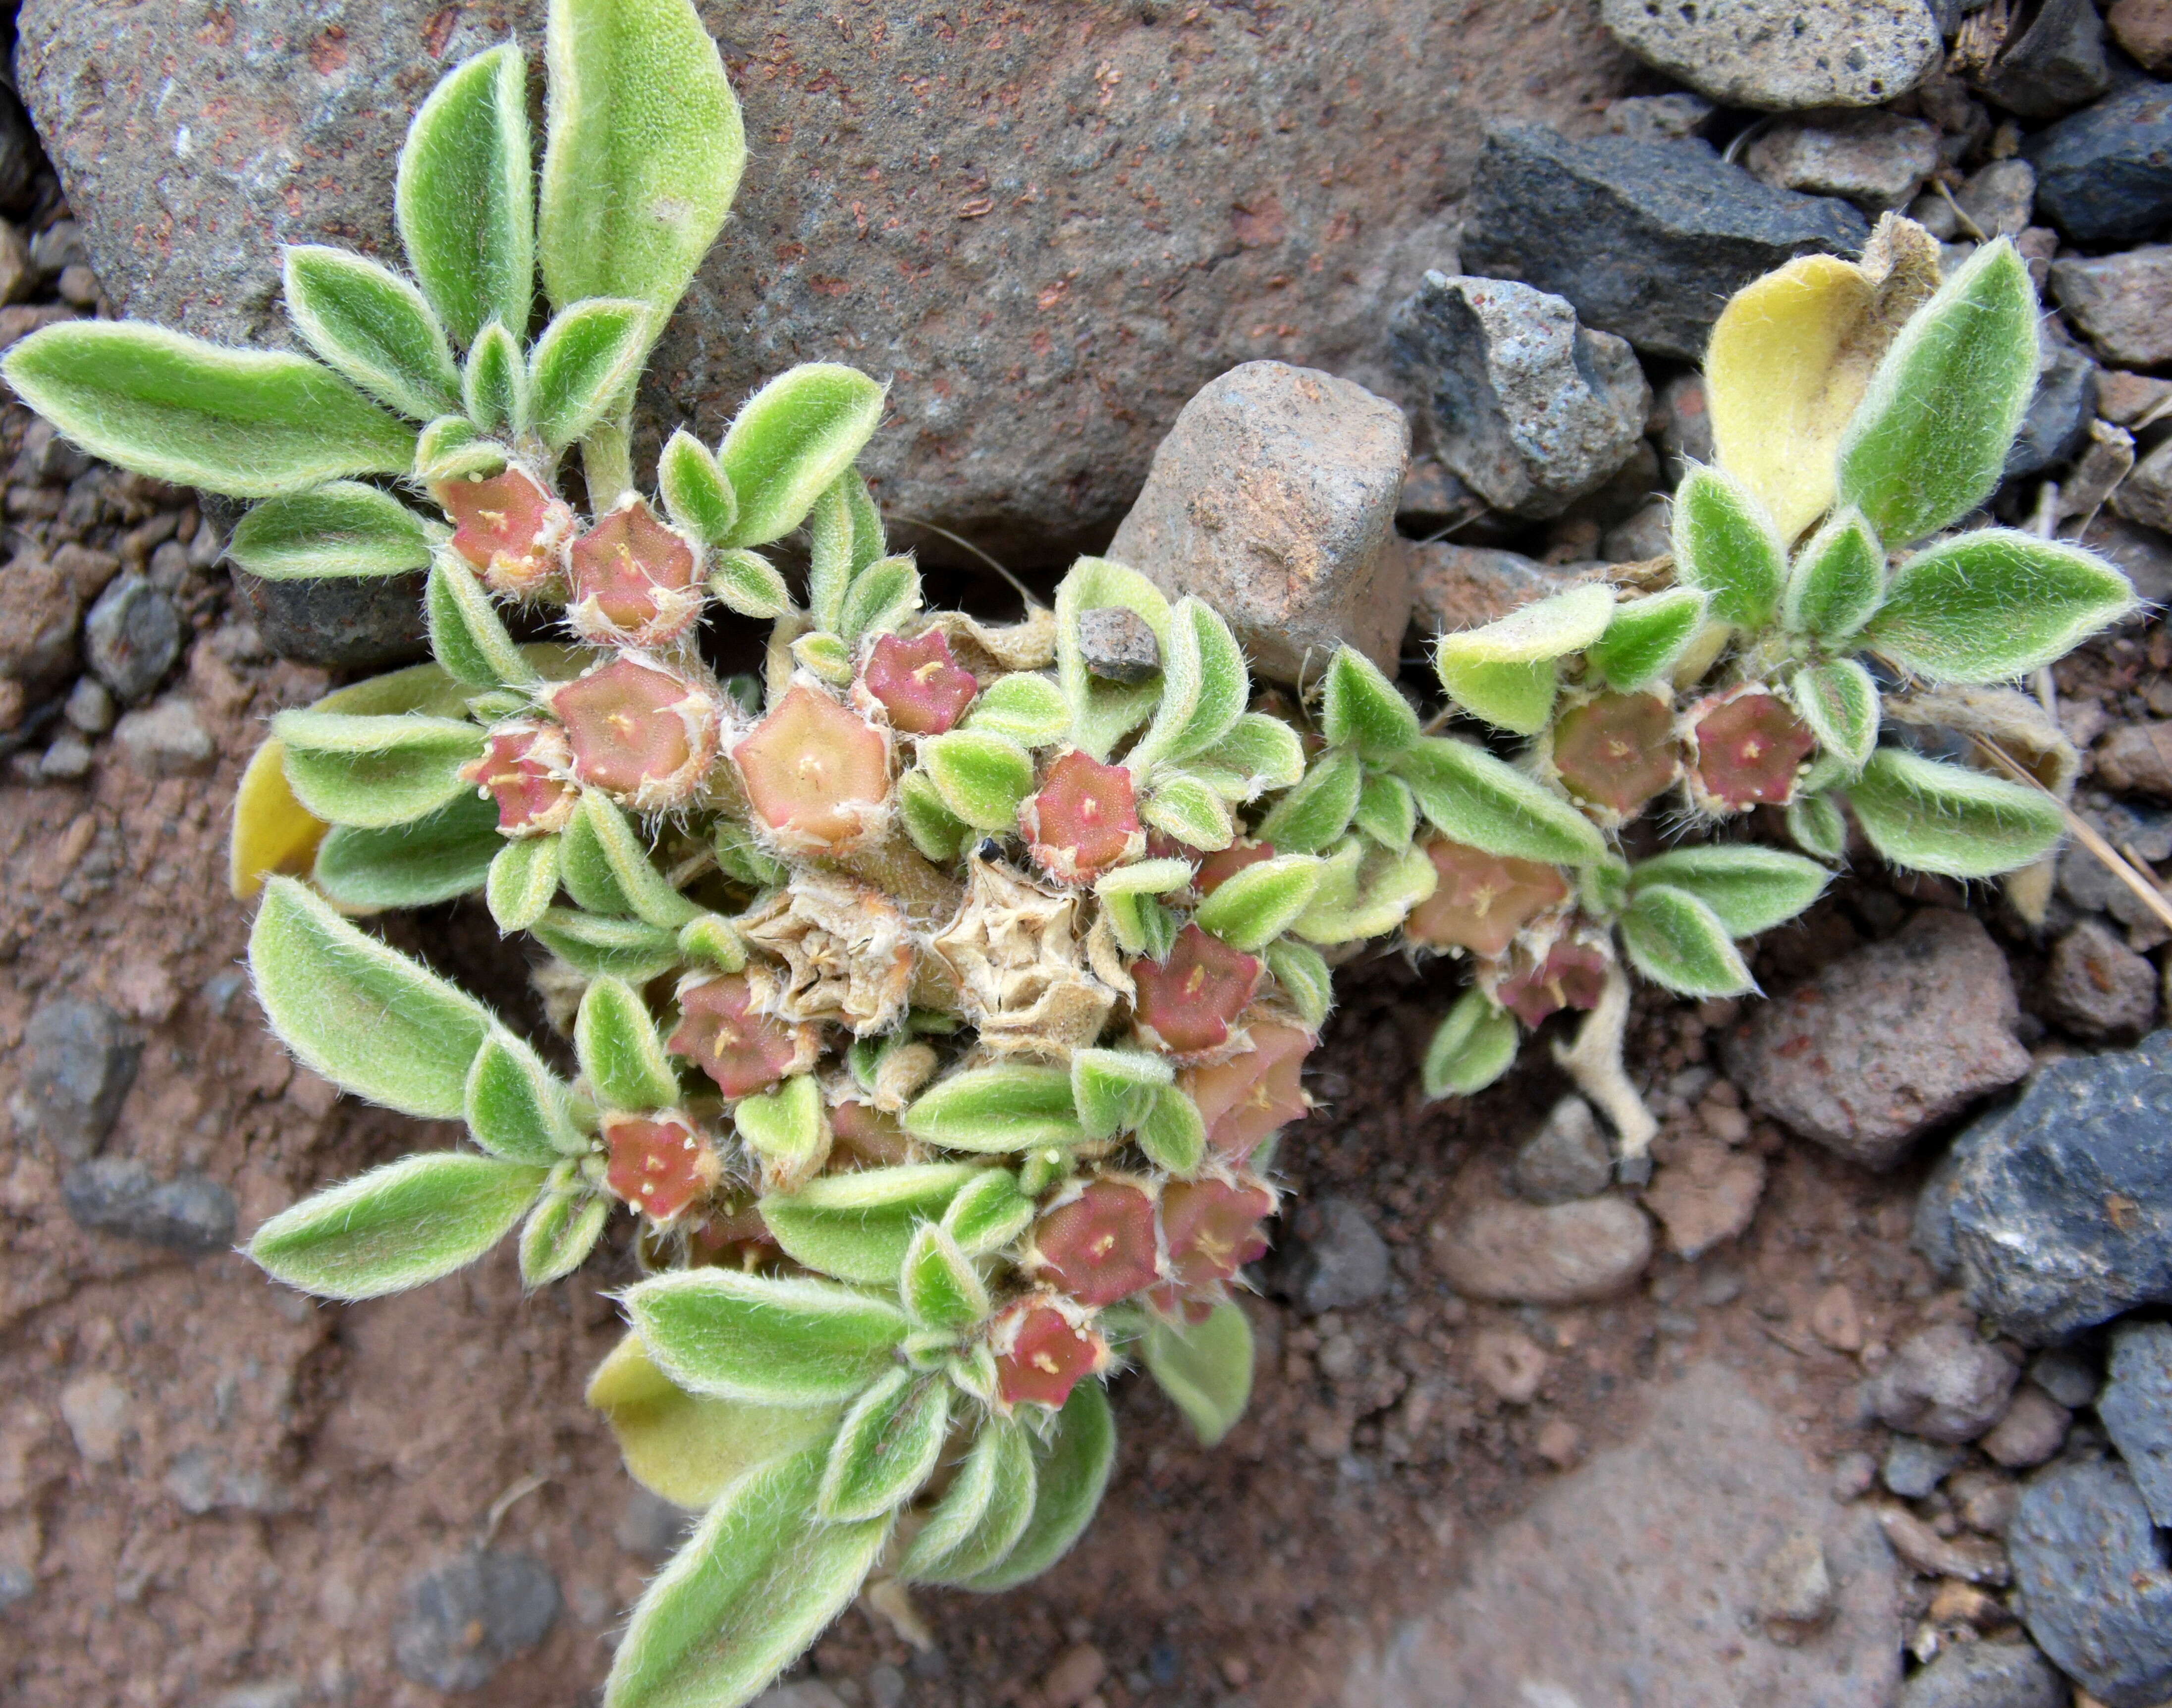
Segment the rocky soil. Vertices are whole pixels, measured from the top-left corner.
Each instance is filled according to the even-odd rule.
[[[1611,1187],[1598,1126],[1538,1051],[1480,1099],[1426,1105],[1416,1061],[1454,978],[1382,957],[1349,966],[1310,1088],[1321,1105],[1280,1147],[1295,1206],[1251,1305],[1261,1352],[1251,1413],[1220,1450],[1202,1453],[1150,1383],[1118,1383],[1122,1457],[1100,1522],[1046,1579],[993,1601],[943,1595],[848,1613],[769,1708],[1433,1708],[1777,1703],[1836,1708],[2148,1708],[2172,1696],[2172,1034],[2159,1031],[2168,930],[2084,851],[2068,851],[2036,925],[1997,890],[1894,878],[1868,859],[1804,919],[1756,946],[1764,1004],[1642,1002],[1629,1058],[1665,1125],[1648,1188]],[[1728,290],[1796,252],[1853,249],[1880,210],[1906,207],[1953,247],[2013,234],[2048,295],[2040,390],[1994,509],[2098,545],[2155,601],[2172,596],[2172,8],[2161,0],[1703,8],[1381,8],[1374,29],[1301,7],[1145,5],[958,13],[954,31],[1007,30],[1000,77],[1057,93],[1005,105],[917,11],[766,39],[752,9],[726,31],[755,132],[819,153],[847,114],[869,158],[857,200],[775,164],[672,345],[666,389],[712,427],[755,367],[831,354],[898,373],[890,502],[983,540],[1104,544],[1120,516],[1150,573],[1222,592],[1276,674],[1303,672],[1270,636],[1397,634],[1415,687],[1427,631],[1481,620],[1592,565],[1664,550],[1664,492],[1710,442],[1691,357]],[[413,1297],[338,1309],[279,1294],[229,1247],[310,1187],[443,1136],[341,1098],[266,1040],[238,965],[247,924],[223,889],[223,816],[263,719],[343,678],[272,650],[354,657],[355,632],[292,637],[228,584],[217,516],[185,494],[87,464],[13,407],[0,414],[0,1696],[46,1705],[560,1704],[590,1699],[619,1617],[680,1521],[627,1484],[579,1386],[612,1341],[631,1253],[607,1248],[570,1284],[524,1299],[508,1253]],[[530,14],[513,8],[283,19],[30,0],[21,67],[62,175],[0,96],[0,343],[109,299],[229,334],[263,323],[272,243],[376,214],[394,120],[436,64]],[[2041,685],[2084,762],[2076,808],[2153,879],[2172,874],[2172,630],[2151,617],[2089,647]],[[479,909],[451,907],[387,927],[534,1031],[543,1017]],[[1132,247],[1046,271],[1041,218],[1120,225]],[[1251,67],[1273,73],[1237,142],[1185,149]],[[884,149],[984,129],[910,188]],[[1303,137],[1281,128],[1341,53],[1347,90]],[[282,128],[251,175],[231,149],[268,88]],[[892,50],[915,74],[855,98],[831,61],[869,76]],[[1082,153],[1039,179],[1059,107]],[[194,158],[171,138],[217,109],[228,126]],[[1280,199],[1228,178],[1233,145]],[[896,265],[874,321],[857,285]]]

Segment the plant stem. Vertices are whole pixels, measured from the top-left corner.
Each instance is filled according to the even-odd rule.
[[[601,513],[633,486],[630,446],[630,422],[623,416],[599,422],[580,442],[591,513]]]
[[[1609,967],[1599,1002],[1588,1014],[1571,1046],[1554,1045],[1555,1061],[1568,1072],[1580,1092],[1606,1116],[1619,1137],[1617,1172],[1624,1184],[1642,1184],[1650,1178],[1649,1146],[1659,1131],[1658,1124],[1626,1072],[1622,1050],[1631,1001],[1631,984],[1626,972],[1617,962]]]
[[[2159,889],[2140,873],[2090,824],[2056,797],[2036,777],[1994,742],[1983,736],[1972,734],[1970,739],[1990,758],[2015,780],[2050,797],[2059,805],[2069,832],[2100,863],[2143,903],[2161,923],[2172,929],[2172,905]]]

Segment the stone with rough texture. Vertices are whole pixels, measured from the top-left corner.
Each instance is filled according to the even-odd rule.
[[[2172,84],[2143,82],[2125,89],[2040,132],[2024,145],[2024,153],[2038,171],[2036,204],[2041,217],[2074,241],[2090,244],[2135,243],[2157,237],[2172,216]]]
[[[1609,1195],[1541,1207],[1507,1201],[1481,1204],[1455,1224],[1436,1223],[1430,1233],[1434,1261],[1454,1289],[1471,1297],[1546,1304],[1562,1304],[1614,1297],[1633,1283],[1651,1260],[1651,1227],[1642,1211],[1623,1198]]]
[[[1977,64],[1968,36],[1956,43],[1956,59],[1970,59],[1970,84],[1995,105],[2028,119],[2040,121],[2059,118],[2104,94],[2112,83],[2097,0],[2040,0],[2030,13],[2013,21],[2021,25],[2005,38],[1987,65]]]
[[[2107,787],[2121,792],[2133,792],[2172,799],[2172,722],[2144,722],[2121,726],[2094,749],[2095,773]]]
[[[62,1199],[78,1226],[197,1255],[223,1250],[232,1244],[238,1217],[237,1202],[228,1188],[196,1172],[185,1172],[169,1180],[159,1181],[142,1162],[126,1157],[105,1156],[77,1164],[62,1179]]]
[[[1623,336],[1642,353],[1700,360],[1711,328],[1728,297],[1751,280],[1804,254],[1857,254],[1869,231],[1860,213],[1846,202],[1771,189],[1696,143],[1641,143],[1616,137],[1574,142],[1541,126],[1503,123],[1490,127],[1468,201],[1460,254],[1466,272],[1523,282],[1571,302],[1584,325]]]
[[[407,1586],[407,1609],[394,1628],[395,1664],[406,1678],[443,1690],[472,1690],[484,1684],[506,1661],[540,1643],[558,1616],[562,1600],[556,1581],[546,1566],[530,1555],[503,1550],[487,1550],[463,1555],[417,1576]]]
[[[1337,1195],[1307,1203],[1293,1218],[1282,1249],[1280,1272],[1282,1288],[1309,1315],[1366,1304],[1386,1290],[1390,1276],[1390,1252],[1364,1206],[1352,1199]]]
[[[2027,160],[2017,158],[1993,160],[1970,175],[1955,193],[1954,202],[1987,238],[2017,237],[2031,224],[2036,180],[2035,171]]]
[[[267,580],[236,570],[233,576],[238,597],[266,643],[282,658],[301,663],[358,669],[382,669],[426,658],[428,650],[422,597],[424,581],[418,576]]]
[[[116,578],[93,604],[84,620],[84,646],[88,662],[100,680],[125,704],[142,700],[158,687],[179,656],[183,634],[181,618],[170,600],[142,576],[131,574]]]
[[[2135,465],[2111,496],[2112,508],[2128,521],[2161,532],[2172,529],[2172,440],[2157,445]]]
[[[1115,606],[1083,611],[1078,619],[1079,654],[1088,673],[1099,678],[1129,685],[1144,683],[1159,673],[1161,666],[1158,640],[1151,626],[1137,612],[1126,606]]]
[[[1963,1641],[1945,1646],[1930,1664],[1908,1678],[1896,1708],[2065,1708],[2067,1692],[2056,1672],[2035,1648],[2023,1642]]]
[[[1672,1144],[1642,1197],[1645,1206],[1658,1217],[1665,1232],[1668,1249],[1677,1256],[1693,1260],[1714,1245],[1745,1233],[1751,1223],[1766,1184],[1766,1172],[1763,1159],[1713,1139],[1701,1138]]]
[[[2131,56],[2150,71],[2161,73],[2172,68],[2172,0],[2114,0],[2105,14],[2106,25],[2115,40]]]
[[[134,770],[148,777],[202,776],[214,767],[217,749],[193,703],[175,693],[145,708],[127,713],[115,725],[113,744]]]
[[[2109,558],[2126,574],[2140,598],[2159,604],[2172,601],[2172,541],[2157,530],[2132,524],[2107,512],[2100,512],[2082,533],[2082,544]]]
[[[2095,411],[2097,367],[2085,351],[2066,332],[2055,316],[2046,316],[2039,324],[2039,365],[2036,387],[2007,458],[2003,472],[2008,479],[2037,473],[2069,461],[2083,441]]]
[[[1107,550],[1108,557],[1142,572],[1169,594],[1196,594],[1226,617],[1258,674],[1289,684],[1317,673],[1340,644],[1351,643],[1391,670],[1408,616],[1406,560],[1395,546],[1394,516],[1409,452],[1409,427],[1401,410],[1352,382],[1277,362],[1252,362],[1233,369],[1205,385],[1185,406],[1155,453],[1144,488]]]
[[[2043,1464],[2053,1457],[2062,1445],[2073,1418],[2069,1410],[2032,1383],[2018,1387],[2012,1403],[1997,1424],[1977,1440],[1976,1446],[1994,1462],[2009,1469],[2021,1469]]]
[[[2028,1378],[2070,1410],[2094,1405],[2103,1383],[2103,1373],[2092,1356],[2078,1347],[2056,1346],[2040,1352],[2029,1362]]]
[[[1941,43],[1937,20],[1922,0],[1702,0],[1700,4],[1661,3],[1661,0],[1601,0],[1600,16],[1616,37],[1646,62],[1723,105],[1777,110],[1874,106],[1894,99],[1914,88],[1937,63]]]
[[[24,1028],[18,1060],[19,1088],[10,1109],[18,1135],[44,1143],[62,1161],[79,1162],[91,1156],[110,1133],[136,1075],[141,1045],[120,1016],[101,1002],[62,996],[46,1000],[34,1012]]]
[[[1882,110],[1839,114],[1816,122],[1784,120],[1757,137],[1742,153],[1743,164],[1761,180],[1778,189],[1840,197],[1873,214],[1904,207],[1940,164],[1938,130],[1930,124]]]
[[[1955,1142],[1949,1165],[1925,1188],[1926,1207],[1936,1200],[1950,1227],[1950,1248],[1970,1306],[2030,1345],[2058,1341],[2138,1305],[2172,1301],[2172,1153],[2164,1137],[2172,1128],[2172,1033],[2159,1031],[2136,1050],[2056,1061],[2040,1071],[2017,1104],[1977,1121]]]
[[[1706,1708],[1755,1702],[1793,1708],[1885,1708],[1899,1681],[1900,1639],[1893,1560],[1868,1509],[1838,1505],[1792,1432],[1735,1373],[1702,1363],[1659,1393],[1627,1439],[1552,1483],[1525,1513],[1476,1539],[1465,1555],[1468,1573],[1355,1663],[1339,1695],[1341,1708]],[[1791,1538],[1808,1535],[1820,1543],[1835,1598],[1831,1621],[1793,1645],[1768,1641],[1755,1630],[1766,1566]]]
[[[1562,590],[1574,577],[1576,570],[1543,564],[1515,552],[1491,548],[1463,546],[1447,542],[1398,541],[1408,567],[1412,622],[1424,633],[1435,634],[1481,626],[1508,615],[1533,600]]]
[[[1755,1008],[1723,1046],[1729,1075],[1748,1098],[1796,1131],[1868,1168],[1894,1167],[1918,1135],[1983,1094],[2019,1080],[2030,1067],[2030,1057],[2013,1034],[2019,1012],[2006,960],[1981,925],[1966,914],[1926,908],[1891,938],[1854,950],[1793,992]]]
[[[1583,329],[1568,302],[1514,282],[1427,272],[1417,293],[1397,306],[1388,324],[1390,356],[1411,390],[1428,407],[1437,456],[1494,508],[1530,518],[1551,518],[1608,482],[1642,440],[1651,393],[1634,353],[1624,340]]]
[[[2072,257],[2053,261],[2047,275],[2050,292],[2106,361],[2118,364],[2149,368],[2172,360],[2172,245],[2159,244],[2102,257]]]
[[[2122,1458],[2158,1527],[2172,1529],[2172,1323],[2131,1321],[2121,1324],[2113,1336],[2109,1380],[2095,1401],[2099,1417]]]
[[[1965,1448],[1956,1444],[1929,1441],[1908,1434],[1895,1434],[1879,1464],[1879,1479],[1889,1490],[1906,1499],[1915,1500],[1927,1496],[1965,1457]]]
[[[1612,1164],[1609,1147],[1589,1104],[1573,1093],[1558,1100],[1537,1131],[1518,1149],[1512,1171],[1512,1184],[1518,1195],[1530,1202],[1543,1206],[1593,1197],[1605,1190],[1611,1179]]]
[[[82,604],[73,578],[61,567],[24,551],[0,568],[0,674],[34,689],[63,681],[76,663]]]
[[[1943,1322],[1912,1335],[1865,1385],[1864,1397],[1868,1411],[1890,1427],[1937,1443],[1963,1444],[1984,1434],[2005,1413],[2019,1374],[2012,1360],[1959,1324]]]
[[[2114,1463],[2080,1461],[2057,1464],[2036,1475],[2025,1488],[2007,1540],[2020,1593],[2020,1609],[2031,1636],[2061,1670],[2110,1708],[2153,1708],[2172,1695],[2172,1578],[2140,1494],[2126,1471]]]
[[[1605,117],[1609,132],[1639,141],[1680,141],[1696,137],[1716,111],[1713,103],[1693,93],[1677,91],[1664,94],[1626,97],[1609,103]]]
[[[990,0],[841,7],[829,0],[700,0],[742,100],[750,158],[733,218],[662,343],[651,371],[659,405],[640,435],[644,465],[667,419],[686,419],[712,442],[755,386],[797,361],[853,361],[890,383],[892,421],[866,453],[884,509],[965,533],[1014,567],[1059,567],[1101,541],[1138,489],[1155,444],[1197,388],[1238,362],[1274,357],[1368,378],[1384,313],[1449,246],[1454,189],[1467,182],[1483,110],[1567,120],[1626,89],[1637,70],[1585,7],[1463,8],[1406,0],[1357,8],[1175,6],[1110,0],[1024,8]],[[444,69],[513,33],[533,54],[543,35],[544,0],[343,0],[207,9],[191,0],[28,0],[17,65],[105,287],[129,312],[226,341],[276,334],[279,243],[330,240],[390,255],[393,160],[409,115]]]
[[[2096,920],[2084,920],[2061,937],[2052,950],[2046,972],[2043,998],[2051,1018],[2067,1031],[2085,1038],[2133,1039],[2147,1030],[2157,1014],[2159,977],[2156,968]]]

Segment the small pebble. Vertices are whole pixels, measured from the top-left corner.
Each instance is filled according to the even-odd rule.
[[[1148,681],[1161,670],[1158,639],[1142,615],[1127,607],[1095,608],[1081,613],[1078,620],[1080,655],[1089,674],[1127,686]]]
[[[1977,1447],[1995,1462],[2010,1469],[2024,1469],[2046,1463],[2059,1451],[2072,1421],[2072,1414],[2034,1384],[2022,1384],[2003,1417],[1978,1441]]]
[[[1906,1434],[1896,1435],[1888,1448],[1880,1468],[1881,1478],[1888,1490],[1908,1500],[1927,1497],[1966,1455],[1961,1447],[1923,1440]]]
[[[86,735],[101,735],[112,728],[116,714],[112,695],[104,684],[90,675],[78,679],[64,701],[63,714],[68,722]]]

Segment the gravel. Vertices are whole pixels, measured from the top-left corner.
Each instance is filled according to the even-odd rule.
[[[2113,1336],[2109,1380],[2095,1402],[2099,1418],[2121,1454],[2158,1527],[2172,1529],[2172,1323],[2131,1321],[2121,1324]]]
[[[1116,606],[1085,610],[1078,615],[1078,636],[1081,660],[1088,672],[1095,677],[1127,685],[1142,684],[1159,674],[1162,668],[1157,636],[1142,615],[1127,607]]]
[[[1918,0],[1733,0],[1733,3],[1655,5],[1646,0],[1601,0],[1600,17],[1616,38],[1648,64],[1723,105],[1770,110],[1870,106],[1895,99],[1915,87],[1938,62],[1941,35],[1931,9]]]
[[[142,710],[127,712],[116,723],[112,739],[116,749],[136,772],[151,778],[201,776],[211,771],[216,763],[216,747],[193,702],[175,693]]]
[[[19,1135],[42,1142],[63,1161],[79,1162],[92,1156],[110,1132],[136,1073],[142,1045],[119,1014],[95,999],[49,998],[35,1010],[24,1029],[19,1059],[21,1085],[10,1109]]]
[[[1309,1315],[1367,1304],[1385,1292],[1390,1278],[1390,1254],[1366,1207],[1345,1196],[1330,1196],[1305,1204],[1293,1219],[1283,1241],[1279,1267],[1282,1289]]]
[[[487,1550],[454,1559],[415,1576],[406,1587],[407,1609],[394,1628],[393,1646],[396,1667],[410,1680],[442,1690],[471,1690],[486,1684],[503,1663],[539,1643],[557,1619],[562,1603],[557,1582],[546,1566],[530,1555],[507,1551]]]
[[[2046,276],[2049,292],[2107,363],[2123,367],[2151,367],[2172,360],[2172,245],[2159,244],[2099,257],[2070,257],[2053,261]]]
[[[1890,1491],[1906,1499],[1920,1499],[1928,1496],[1965,1458],[1965,1449],[1959,1445],[1927,1440],[1911,1435],[1896,1434],[1889,1446],[1879,1467],[1879,1479]]]
[[[2038,1474],[2026,1487],[2007,1539],[2020,1590],[2020,1609],[2031,1636],[2062,1671],[2111,1708],[2153,1708],[2172,1694],[2172,1579],[2143,1500],[2127,1471],[2110,1461],[2075,1461],[2059,1464]]]
[[[1455,1291],[1472,1297],[1544,1304],[1565,1304],[1613,1297],[1629,1287],[1644,1270],[1652,1255],[1652,1226],[1642,1211],[1621,1197],[1610,1195],[1541,1207],[1508,1201],[1479,1205],[1454,1224],[1436,1223],[1429,1233],[1434,1262]]]
[[[1986,1432],[2004,1414],[2019,1373],[2013,1363],[2000,1351],[1957,1324],[1942,1322],[1912,1335],[1865,1385],[1867,1409],[1888,1426],[1934,1443],[1965,1444]]]
[[[2067,1691],[2056,1671],[2035,1648],[2025,1643],[1962,1641],[1944,1646],[1931,1663],[1909,1678],[1899,1700],[1898,1708],[2065,1708]]]
[[[1545,1206],[1594,1197],[1610,1184],[1612,1166],[1610,1148],[1593,1110],[1582,1097],[1572,1093],[1558,1100],[1536,1132],[1519,1148],[1512,1168],[1512,1183],[1517,1194],[1530,1203]]]
[[[164,679],[179,657],[184,629],[172,601],[142,576],[130,574],[116,578],[93,604],[84,620],[84,648],[90,668],[122,703],[134,703],[151,695]]]
[[[173,1249],[191,1255],[203,1255],[231,1247],[239,1217],[236,1201],[228,1187],[200,1174],[187,1171],[164,1182],[156,1179],[146,1164],[132,1158],[106,1156],[76,1164],[62,1179],[62,1197],[70,1216],[80,1227]]]
[[[2157,1016],[2159,977],[2156,968],[2099,921],[2085,919],[2061,937],[2053,948],[2046,973],[2043,997],[2049,1016],[2067,1032],[2083,1038],[2132,1040],[2148,1029]]]
[[[2008,1411],[1976,1444],[1990,1459],[2009,1469],[2023,1469],[2046,1463],[2061,1450],[2072,1422],[2072,1413],[2036,1386],[2024,1383],[2017,1389]]]
[[[1843,198],[1870,215],[1905,207],[1940,163],[1939,132],[1933,125],[1880,110],[1843,113],[1819,122],[1783,120],[1757,137],[1743,153],[1743,162],[1757,178],[1775,188]]]

